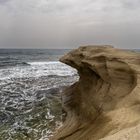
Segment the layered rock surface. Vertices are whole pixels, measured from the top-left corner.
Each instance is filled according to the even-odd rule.
[[[63,57],[62,57],[60,61],[73,67],[77,69],[80,77],[78,82],[73,85],[65,90],[63,94],[63,104],[64,108],[67,113],[66,120],[63,125],[56,133],[52,139],[55,140],[119,140],[139,140],[140,138],[140,53],[137,53],[124,50],[116,49],[111,46],[86,46],[72,51]]]

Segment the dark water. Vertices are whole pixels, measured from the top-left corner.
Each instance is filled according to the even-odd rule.
[[[11,66],[22,65],[20,66],[24,65],[28,65],[27,62],[34,61],[36,62],[41,61],[39,62],[46,61],[54,61],[59,59],[61,55],[65,54],[66,53],[71,50],[51,50],[46,49],[42,50],[38,49],[0,49],[0,67],[7,66],[5,65]]]
[[[11,50],[1,49],[0,52],[0,140],[43,140],[43,139],[47,140],[48,137],[51,136],[55,128],[60,126],[62,121],[61,94],[65,87],[75,82],[78,78],[75,70],[70,67],[57,61],[65,53],[70,50],[21,50],[15,49],[17,50]]]

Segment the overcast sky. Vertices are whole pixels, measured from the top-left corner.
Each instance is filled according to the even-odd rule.
[[[64,48],[73,48],[77,47],[81,45],[94,44],[110,44],[122,48],[140,48],[140,0],[0,0],[0,48]]]

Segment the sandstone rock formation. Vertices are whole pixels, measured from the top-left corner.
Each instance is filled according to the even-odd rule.
[[[77,69],[80,77],[78,82],[66,89],[63,95],[63,106],[67,113],[66,121],[65,121],[63,126],[58,130],[52,139],[55,140],[119,140],[140,140],[140,53],[133,52],[124,50],[116,49],[110,46],[86,46],[72,51],[63,57],[62,57],[60,61],[73,67]]]

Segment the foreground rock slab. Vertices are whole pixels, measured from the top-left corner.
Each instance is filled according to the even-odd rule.
[[[73,85],[65,90],[63,94],[63,105],[64,109],[67,113],[67,117],[63,125],[55,134],[51,139],[54,140],[118,140],[140,140],[140,53],[117,49],[110,46],[84,46],[70,52],[60,59],[60,61],[73,67],[76,68],[80,77],[78,82]]]

